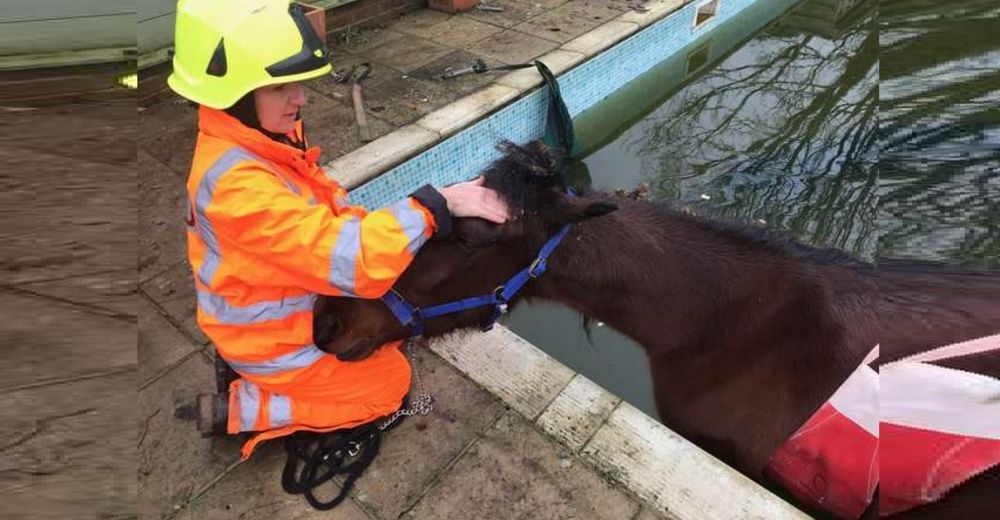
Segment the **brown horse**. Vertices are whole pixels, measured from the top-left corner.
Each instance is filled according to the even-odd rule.
[[[773,488],[762,475],[770,456],[836,390],[875,344],[881,342],[882,362],[965,339],[996,333],[1000,319],[1000,275],[906,262],[884,262],[875,269],[840,252],[808,247],[762,229],[717,222],[668,208],[665,204],[617,199],[597,192],[568,197],[555,170],[556,158],[538,141],[525,146],[502,144],[504,155],[485,172],[486,184],[504,195],[516,217],[501,226],[474,219],[458,219],[451,237],[426,243],[395,288],[414,305],[427,306],[490,292],[532,261],[545,241],[568,222],[576,225],[549,259],[547,273],[526,285],[522,297],[558,301],[627,335],[646,350],[652,372],[657,410],[663,423],[749,477]],[[318,313],[317,345],[346,359],[361,358],[389,340],[407,337],[409,333],[379,300],[328,299]],[[1000,472],[996,468],[952,493],[949,499],[911,513],[915,518],[956,517],[996,511],[995,484]],[[428,320],[425,335],[433,336],[482,323],[492,311],[487,307]],[[1000,376],[998,356],[952,362],[988,375]]]

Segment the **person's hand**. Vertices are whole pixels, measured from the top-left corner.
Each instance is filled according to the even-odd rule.
[[[446,200],[449,212],[455,217],[476,217],[500,224],[504,223],[509,217],[509,211],[506,204],[494,190],[483,187],[485,179],[481,176],[471,181],[456,184],[442,188],[438,190]]]

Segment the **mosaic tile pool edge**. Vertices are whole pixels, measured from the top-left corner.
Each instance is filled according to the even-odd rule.
[[[522,144],[543,135],[545,124],[545,86],[533,91],[462,131],[351,191],[350,202],[370,208],[376,208],[388,205],[425,184],[441,186],[474,177],[500,155],[495,146],[504,139]],[[695,12],[705,1],[692,2],[616,44],[558,77],[561,92],[570,114],[574,117],[604,99],[617,89],[663,60],[707,35],[715,27],[756,2],[769,0],[721,0],[715,17],[697,28],[693,27]]]

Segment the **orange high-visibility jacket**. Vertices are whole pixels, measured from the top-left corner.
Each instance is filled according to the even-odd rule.
[[[197,322],[221,355],[243,378],[231,389],[238,394],[254,394],[241,401],[232,396],[229,432],[268,430],[293,423],[294,401],[316,374],[339,362],[313,345],[313,306],[318,294],[375,298],[387,292],[411,261],[417,249],[436,231],[435,213],[412,196],[373,213],[347,203],[347,193],[317,166],[319,148],[299,149],[273,140],[224,112],[202,106],[199,113],[199,132],[188,184],[188,250],[197,293]],[[268,406],[248,411],[248,400],[258,405],[262,388],[271,393]],[[340,426],[311,417],[312,427]],[[296,140],[306,142],[300,122],[295,133]],[[310,404],[322,398],[313,393]]]

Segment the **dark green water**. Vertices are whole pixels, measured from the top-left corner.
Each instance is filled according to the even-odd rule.
[[[879,34],[881,58],[879,124],[879,255],[916,257],[1000,267],[1000,3],[995,0],[940,2],[907,0],[881,3]]]
[[[814,0],[782,6],[781,14],[757,6],[670,59],[576,119],[582,159],[575,172],[577,182],[608,190],[647,183],[652,199],[669,200],[704,214],[784,229],[805,243],[842,249],[870,262],[887,255],[1000,266],[1000,29],[997,22],[1000,2],[980,0],[959,2]],[[516,333],[655,417],[645,356],[638,346],[606,327],[598,327],[588,341],[579,314],[559,306],[534,304],[518,307],[507,322]]]

